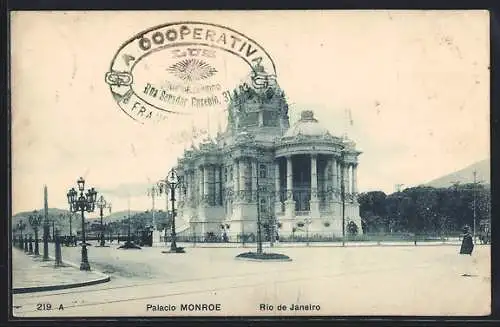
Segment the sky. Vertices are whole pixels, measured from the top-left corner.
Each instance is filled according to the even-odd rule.
[[[185,148],[192,144],[192,127],[215,134],[219,125],[225,127],[224,107],[199,110],[186,118],[169,117],[160,123],[139,124],[125,115],[113,98],[104,77],[118,48],[131,37],[154,26],[171,22],[200,21],[225,25],[253,39],[267,51],[275,63],[278,84],[285,91],[290,107],[291,125],[296,122],[302,110],[313,110],[316,118],[336,136],[347,134],[361,152],[358,169],[358,188],[360,192],[379,190],[392,193],[398,183],[407,187],[421,184],[489,157],[489,19],[487,11],[379,11],[179,12],[154,12],[12,12],[11,22],[12,184],[12,213],[43,208],[43,185],[48,185],[49,207],[67,208],[66,193],[81,175],[112,203],[114,212],[127,209],[144,210],[151,208],[152,202],[146,191],[132,186],[152,184],[163,178]],[[226,57],[224,64],[229,72],[242,71],[232,58]]]

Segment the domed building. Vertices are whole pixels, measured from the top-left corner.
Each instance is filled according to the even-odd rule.
[[[330,239],[342,236],[342,212],[344,207],[345,225],[356,224],[358,232],[362,232],[357,195],[357,172],[359,152],[352,141],[332,135],[314,116],[313,111],[301,111],[300,120],[290,127],[287,103],[283,92],[275,82],[257,90],[246,83],[234,91],[232,100],[228,107],[228,121],[226,130],[217,134],[216,140],[208,140],[186,151],[176,167],[184,182],[184,189],[179,195],[176,224],[178,236],[204,238],[208,236],[220,237],[225,234],[231,241],[251,240],[257,234],[257,216],[261,218],[263,240],[279,235],[282,239],[307,233],[311,237]]]

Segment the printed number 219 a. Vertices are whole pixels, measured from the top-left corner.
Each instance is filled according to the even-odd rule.
[[[37,310],[41,311],[45,311],[52,310],[52,307],[50,303],[38,303],[37,306]]]

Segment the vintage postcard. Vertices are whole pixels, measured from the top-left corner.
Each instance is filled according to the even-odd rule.
[[[489,13],[485,11],[321,11],[44,11],[15,11],[10,14],[12,175],[11,257],[12,313],[16,317],[314,316],[432,316],[485,316],[491,312],[490,231]]]

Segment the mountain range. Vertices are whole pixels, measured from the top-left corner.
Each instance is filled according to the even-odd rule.
[[[485,185],[490,185],[490,160],[486,159],[477,162],[457,171],[442,176],[424,184],[424,185],[439,188],[443,187],[446,188],[458,183],[460,184],[473,183],[474,179],[473,171],[476,171],[476,181]],[[49,208],[48,213],[52,228],[52,221],[54,221],[54,226],[62,231],[62,233],[69,233],[69,211],[65,209]],[[12,227],[16,226],[22,220],[26,225],[24,232],[31,233],[33,232],[29,224],[29,216],[33,214],[33,210],[28,212],[21,212],[12,216]],[[108,215],[104,216],[104,222],[112,222],[121,220],[128,216],[129,211],[122,211],[114,212]],[[72,219],[72,227],[73,231],[79,230],[81,225],[80,216],[77,212]],[[141,188],[142,190],[148,188],[146,183],[143,188],[142,185],[134,185],[137,189]],[[87,221],[92,222],[97,222],[100,218],[88,218]],[[130,210],[130,215],[133,215],[144,211]],[[43,221],[43,209],[37,209],[38,214],[42,215]]]
[[[48,218],[50,222],[50,229],[52,234],[52,226],[60,230],[62,234],[69,234],[69,217],[70,213],[68,209],[48,208]],[[18,225],[18,223],[23,222],[26,226],[23,233],[33,233],[33,230],[30,225],[29,220],[30,215],[34,215],[32,210],[27,212],[20,212],[12,216],[12,226],[14,227]],[[128,216],[129,213],[127,209],[126,211],[120,211],[112,213],[103,217],[103,221],[107,223],[121,220]],[[72,227],[73,233],[77,230],[81,229],[81,217],[79,213],[74,213],[72,217]],[[39,229],[41,231],[43,227],[44,214],[43,209],[36,209],[37,214],[41,215],[41,225]],[[100,221],[100,218],[86,218],[86,221],[91,223]],[[130,215],[143,212],[144,211],[130,210]]]
[[[486,185],[490,185],[490,159],[488,158],[477,162],[466,167],[460,170],[456,171],[435,179],[425,184],[425,186],[429,186],[439,188],[446,188],[451,186],[457,183],[461,184],[474,183],[474,170],[476,173],[476,182]]]

